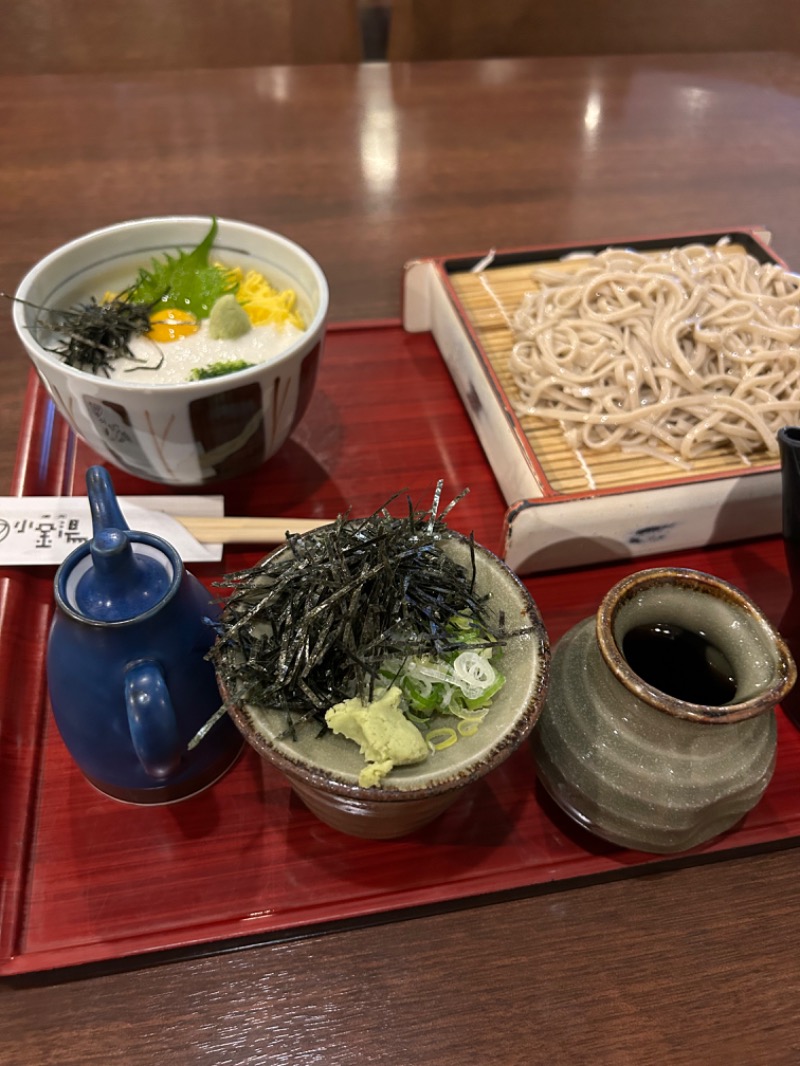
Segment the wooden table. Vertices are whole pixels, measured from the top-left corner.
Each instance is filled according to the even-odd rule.
[[[754,55],[532,60],[199,72],[135,76],[7,77],[0,81],[0,289],[11,293],[25,269],[62,241],[123,218],[165,213],[220,214],[279,229],[315,253],[330,278],[335,319],[381,319],[399,314],[402,263],[420,256],[759,224],[773,231],[776,252],[800,266],[800,58]],[[388,923],[363,923],[221,955],[83,971],[64,980],[56,972],[0,984],[0,1061],[18,1064],[139,1064],[371,1063],[633,1063],[796,1063],[800,1057],[797,855],[790,840],[774,852],[449,910]],[[28,367],[7,313],[0,320],[5,385],[0,396],[0,486],[9,491]]]

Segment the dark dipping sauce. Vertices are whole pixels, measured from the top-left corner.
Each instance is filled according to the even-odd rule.
[[[632,670],[649,685],[672,697],[698,705],[720,706],[729,702],[736,696],[736,684],[733,669],[724,654],[702,633],[693,632],[675,624],[654,623],[634,627],[623,637],[622,652]]]

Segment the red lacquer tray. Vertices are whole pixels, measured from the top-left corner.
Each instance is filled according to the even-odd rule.
[[[249,750],[217,786],[179,805],[150,809],[124,806],[94,791],[73,765],[53,725],[44,689],[44,652],[51,609],[52,569],[5,570],[0,581],[0,859],[4,886],[0,901],[0,973],[7,975],[207,945],[217,948],[339,922],[408,913],[423,908],[610,877],[792,843],[800,837],[800,736],[781,712],[777,771],[762,801],[735,830],[706,848],[667,860],[608,846],[575,826],[549,803],[536,785],[529,746],[525,746],[427,829],[400,841],[378,842],[352,839],[324,826],[295,799],[281,777]],[[356,514],[374,510],[395,490],[406,489],[422,507],[430,502],[436,479],[444,476],[447,494],[472,489],[449,517],[452,526],[499,550],[505,505],[451,379],[429,334],[405,334],[397,323],[333,328],[312,405],[294,436],[277,457],[253,476],[224,484],[227,515],[334,516],[350,506]],[[84,493],[83,474],[95,457],[76,443],[32,376],[24,413],[15,491],[30,495]],[[781,541],[766,540],[672,555],[669,561],[717,573],[746,590],[778,624],[789,595]],[[553,642],[575,621],[594,612],[602,596],[620,577],[642,567],[632,560],[594,569],[541,575],[528,580]],[[264,546],[228,551],[219,567],[192,567],[206,582],[259,558]],[[153,486],[112,471],[116,488],[123,494],[153,493]]]

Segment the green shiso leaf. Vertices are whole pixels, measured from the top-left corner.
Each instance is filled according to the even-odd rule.
[[[245,360],[233,360],[229,361],[221,361],[210,364],[204,367],[194,368],[191,372],[189,380],[196,381],[209,379],[226,375],[256,365]]]
[[[181,251],[175,256],[165,253],[162,258],[154,259],[150,269],[142,268],[131,289],[126,292],[125,297],[128,302],[153,305],[161,302],[166,305],[190,311],[199,318],[207,318],[215,302],[222,296],[236,290],[237,283],[228,270],[209,263],[209,256],[217,231],[217,220],[213,219],[209,231],[199,245],[190,252]]]

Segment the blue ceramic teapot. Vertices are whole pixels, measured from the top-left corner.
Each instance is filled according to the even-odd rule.
[[[226,715],[191,752],[187,744],[222,704],[213,667],[204,657],[215,637],[213,622],[218,610],[205,587],[185,569],[176,550],[159,536],[130,531],[121,512],[107,470],[97,465],[88,470],[86,478],[93,528],[92,540],[72,551],[55,576],[56,611],[47,646],[47,680],[54,717],[65,744],[81,771],[97,789],[118,799],[139,804],[168,803],[194,794],[212,783],[230,767],[242,748],[243,739]]]

